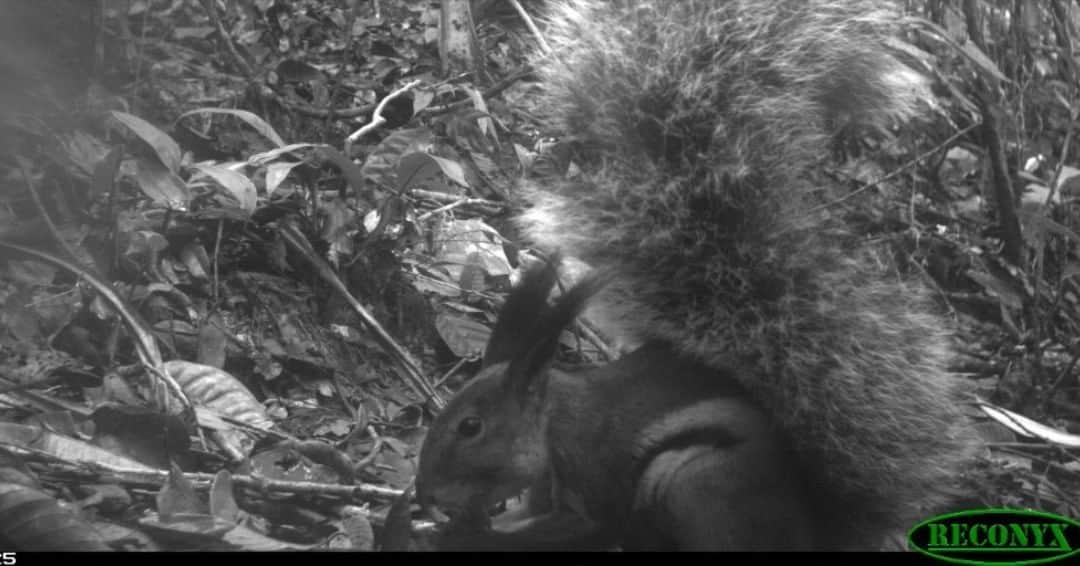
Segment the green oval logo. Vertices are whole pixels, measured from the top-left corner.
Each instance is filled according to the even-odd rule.
[[[978,509],[935,516],[917,524],[908,533],[909,546],[914,549],[933,558],[953,563],[974,565],[1003,564],[1023,565],[1046,563],[1067,558],[1080,552],[1080,521],[1050,513],[1016,509]]]

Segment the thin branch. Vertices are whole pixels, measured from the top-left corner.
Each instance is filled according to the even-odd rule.
[[[379,127],[383,125],[386,121],[383,112],[388,102],[401,96],[410,91],[422,83],[418,80],[414,80],[387,95],[376,107],[373,113],[371,121],[347,137],[344,150],[345,155],[351,155],[351,146],[355,141]]]

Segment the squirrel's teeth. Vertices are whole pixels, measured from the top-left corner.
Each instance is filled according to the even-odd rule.
[[[507,512],[523,504],[525,492],[525,491],[496,502],[487,509],[489,516],[493,516]]]

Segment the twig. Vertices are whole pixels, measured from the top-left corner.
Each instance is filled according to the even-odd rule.
[[[455,203],[461,200],[459,196],[441,192],[418,189],[412,189],[410,193],[412,197],[431,200],[444,203]],[[471,198],[465,204],[475,205],[493,208],[493,209],[500,210],[506,207],[506,203],[484,199]]]
[[[366,430],[373,440],[373,444],[369,453],[356,463],[355,468],[358,471],[372,464],[378,456],[385,442],[372,425],[368,425]]]
[[[248,475],[233,475],[232,480],[234,485],[265,493],[270,492],[287,495],[321,495],[361,501],[368,500],[391,501],[401,496],[403,490],[368,484],[345,485],[314,482],[277,480]],[[50,469],[43,472],[40,476],[57,481],[69,480],[84,482],[96,482],[120,485],[133,488],[159,489],[169,481],[170,472],[166,470],[130,470],[114,468],[95,462],[72,463],[50,457],[55,463],[75,467],[68,469]],[[210,489],[217,474],[203,473],[183,473],[183,477],[196,489],[205,491]],[[435,528],[431,521],[413,521],[413,530],[426,531]]]
[[[486,100],[495,97],[522,79],[532,75],[535,69],[527,65],[518,71],[502,79],[494,85],[486,89],[481,93],[481,97]],[[456,101],[437,106],[432,106],[425,109],[425,112],[430,115],[439,115],[444,114],[471,103],[473,98],[468,97]]]
[[[403,95],[407,92],[413,89],[422,82],[418,80],[414,80],[387,95],[376,107],[374,111],[370,122],[357,130],[346,138],[344,151],[345,155],[351,155],[351,147],[355,141],[368,133],[381,126],[386,122],[383,112],[388,102]]]
[[[309,261],[323,279],[338,292],[360,317],[369,330],[374,334],[376,339],[397,362],[404,371],[405,383],[423,399],[431,399],[436,408],[440,409],[445,405],[444,401],[426,380],[419,366],[405,349],[395,341],[374,316],[369,313],[352,295],[330,267],[314,250],[306,239],[295,226],[286,224],[279,230],[285,242]]]
[[[437,214],[451,210],[466,205],[478,205],[489,206],[497,203],[485,199],[465,198],[461,198],[450,203],[417,216],[417,221],[421,222]]]
[[[462,357],[440,378],[433,384],[433,388],[438,388],[444,383],[466,363],[474,360],[474,358],[468,357]]]
[[[529,30],[535,37],[544,54],[549,54],[553,51],[544,38],[532,19],[518,0],[510,0],[511,5],[513,6],[520,16]]]
[[[293,495],[326,495],[350,498],[365,498],[381,500],[391,500],[402,495],[402,490],[369,484],[344,485],[305,481],[276,480],[252,475],[234,475],[232,478],[235,485],[254,489],[265,492],[275,492]],[[139,470],[118,468],[99,462],[72,462],[63,460],[71,469],[49,470],[53,473],[72,476],[81,480],[99,481],[143,488],[156,488],[167,484],[170,472],[167,470]],[[215,473],[187,472],[182,476],[197,489],[208,489],[215,478]]]
[[[980,81],[985,91],[975,93],[975,98],[982,116],[982,135],[990,164],[990,186],[993,192],[998,222],[1002,230],[1003,256],[1010,264],[1023,269],[1023,255],[1024,246],[1021,228],[1017,214],[1013,188],[999,131],[997,115],[995,113],[996,105],[985,92],[990,92],[990,88]]]
[[[248,78],[254,77],[254,72],[250,66],[236,48],[228,32],[225,28],[217,11],[215,0],[203,0],[202,4],[222,43],[225,47],[237,69]]]
[[[220,283],[219,274],[220,248],[223,235],[224,218],[218,220],[213,255],[212,271],[213,273],[213,281],[211,290],[213,303],[216,309],[219,304],[219,295],[218,297]]]

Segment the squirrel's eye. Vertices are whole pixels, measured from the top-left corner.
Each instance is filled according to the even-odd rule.
[[[477,436],[483,430],[483,421],[477,417],[467,417],[460,421],[457,428],[458,434],[464,437],[469,438]]]

